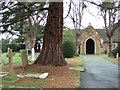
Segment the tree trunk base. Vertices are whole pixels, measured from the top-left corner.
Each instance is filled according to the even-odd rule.
[[[64,58],[62,54],[60,53],[52,52],[52,50],[42,50],[41,54],[40,54],[35,62],[35,64],[47,65],[58,66],[66,66],[67,64],[67,63]]]

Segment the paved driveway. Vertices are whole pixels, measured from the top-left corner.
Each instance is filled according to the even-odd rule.
[[[82,72],[81,75],[81,88],[118,88],[118,65],[113,64],[110,62],[106,61],[103,57],[103,55],[84,55],[82,56],[84,61],[83,67],[84,66],[86,68],[85,72]]]

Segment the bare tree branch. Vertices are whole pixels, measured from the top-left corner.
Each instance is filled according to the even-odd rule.
[[[71,4],[72,0],[70,0],[69,9],[67,14],[64,19],[66,19],[68,16],[70,12],[71,8]]]

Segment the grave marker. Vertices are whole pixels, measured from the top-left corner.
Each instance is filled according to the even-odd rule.
[[[31,58],[33,62],[35,59],[35,52],[34,48],[32,48],[32,52],[31,55],[32,53],[31,57],[33,58]]]
[[[119,58],[119,53],[117,53],[116,55],[117,61]]]
[[[5,56],[9,58],[9,73],[12,74],[13,72],[13,63],[12,58],[15,54],[15,52],[12,52],[12,49],[8,49],[8,54]]]
[[[27,52],[26,50],[22,50],[22,66],[24,70],[28,65],[28,61]]]

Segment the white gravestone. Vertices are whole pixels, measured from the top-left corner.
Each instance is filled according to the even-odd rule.
[[[31,58],[33,62],[35,59],[35,51],[33,47],[32,49],[32,53]]]
[[[119,53],[117,53],[116,56],[117,59],[119,59]]]

